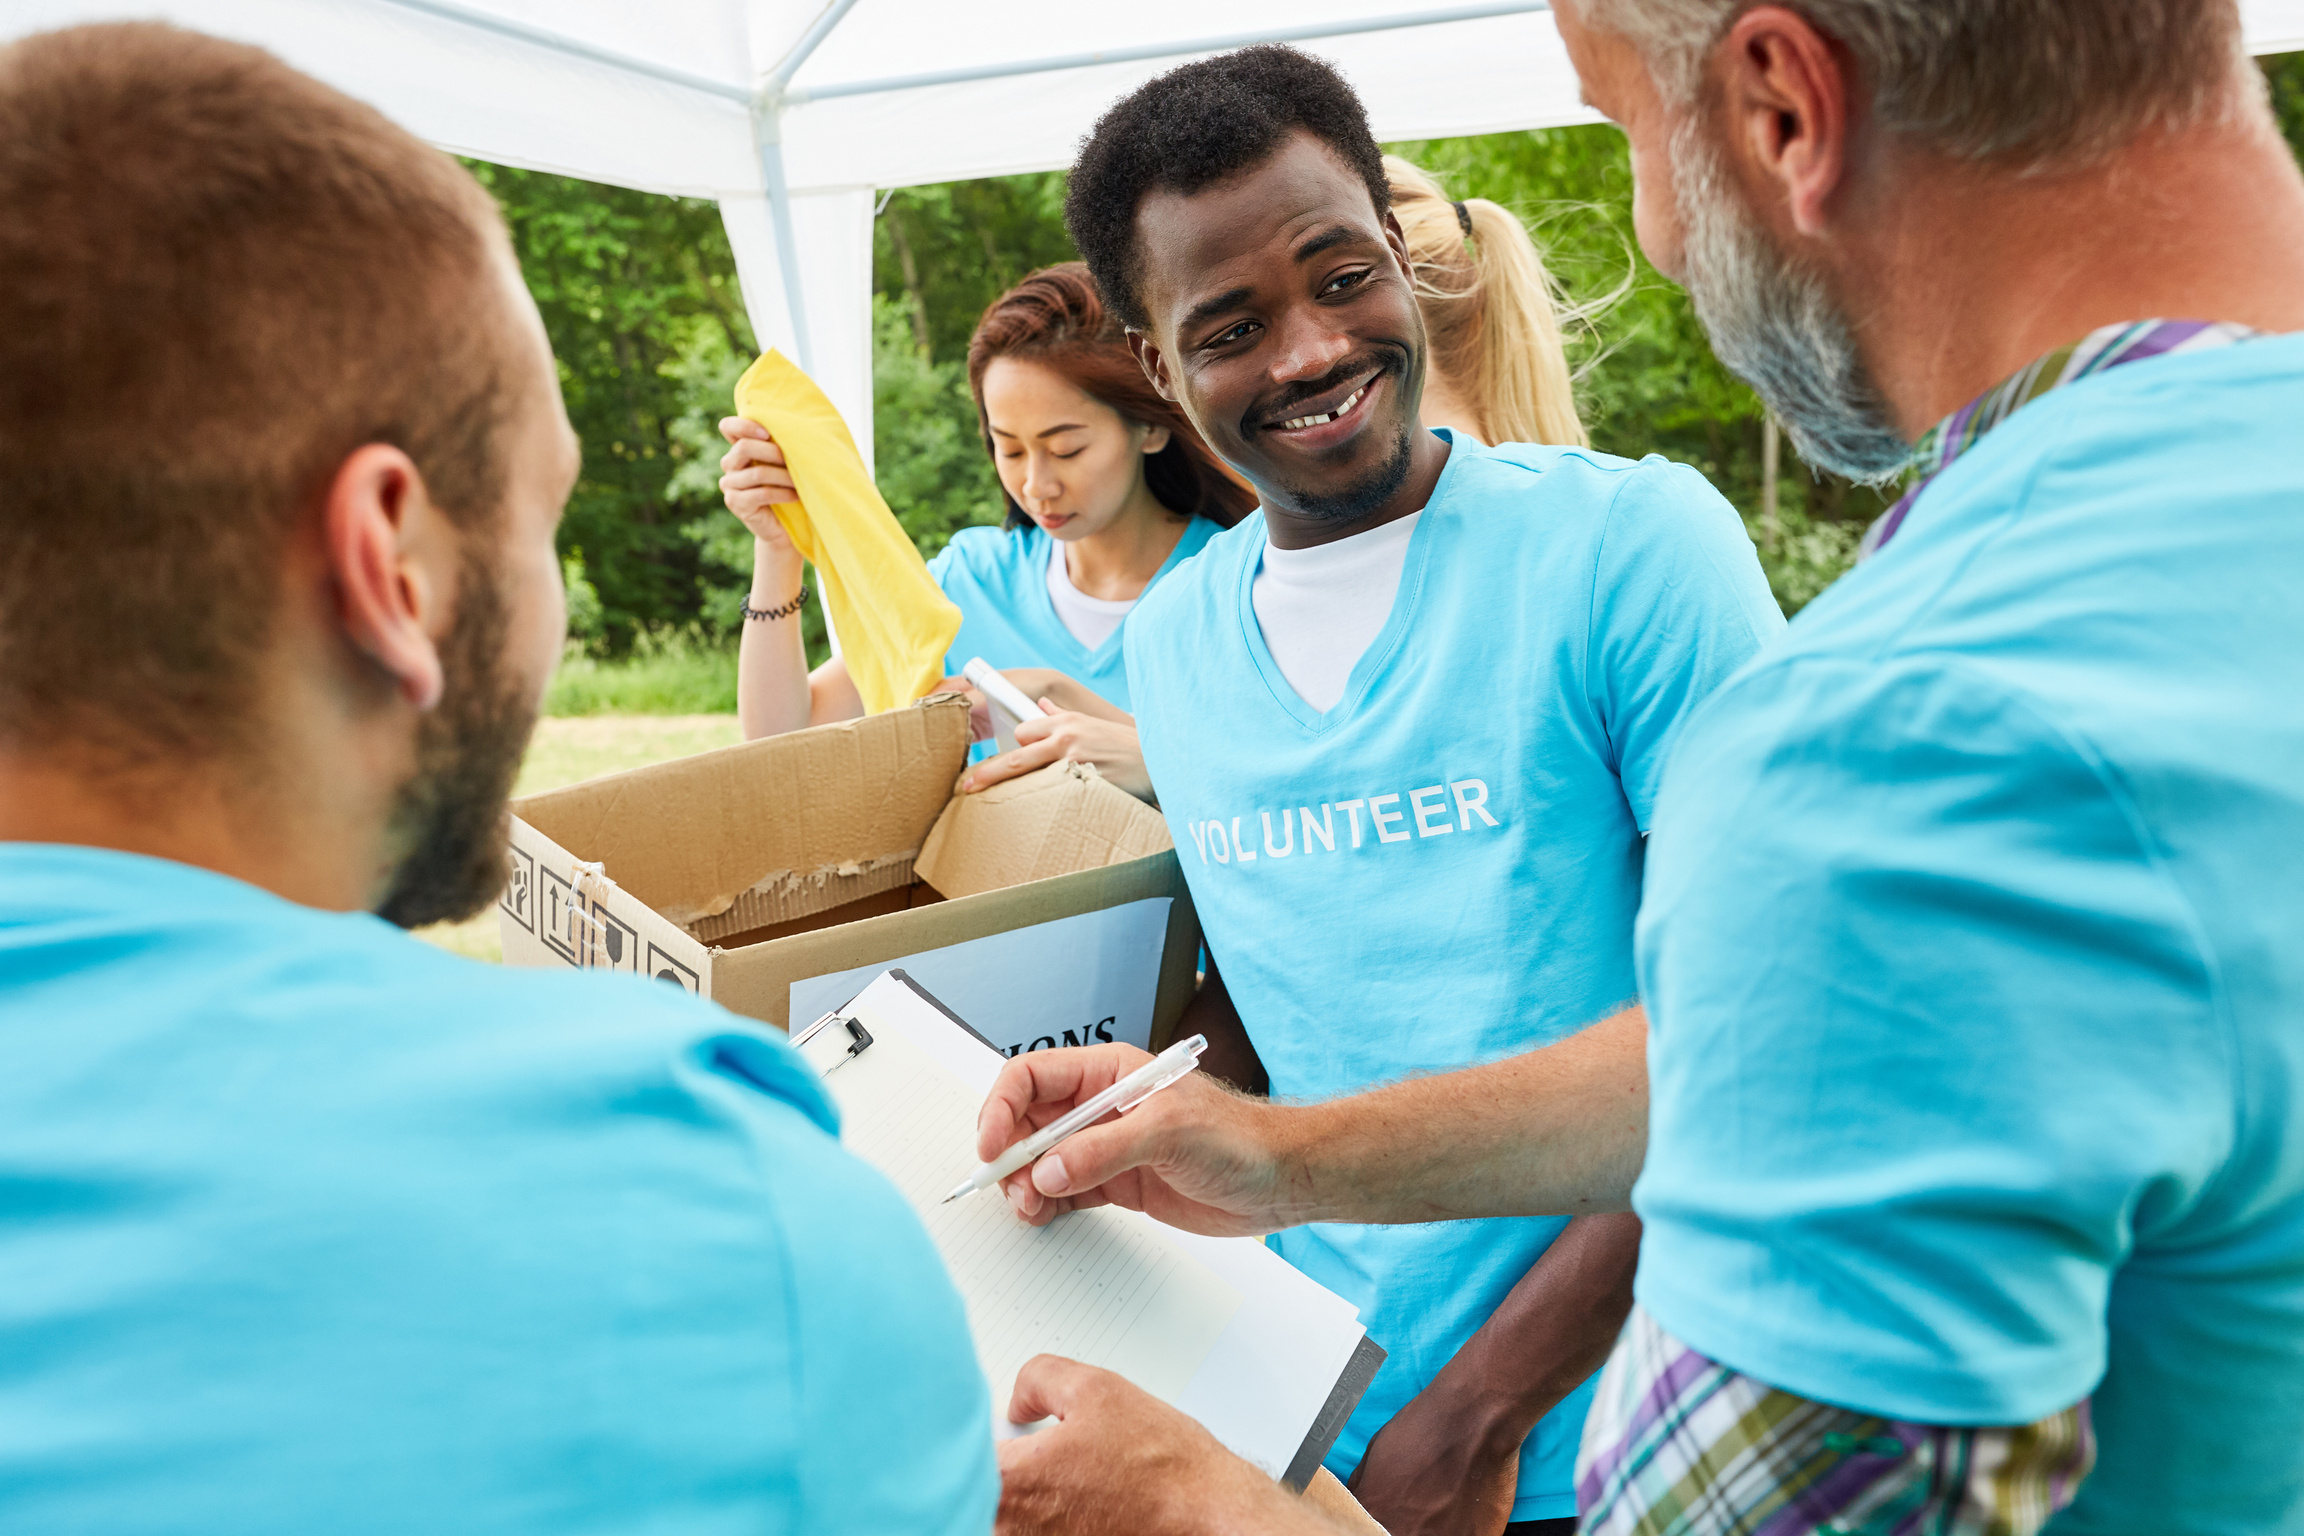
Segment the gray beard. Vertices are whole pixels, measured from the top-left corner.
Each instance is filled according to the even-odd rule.
[[[1780,253],[1728,184],[1717,152],[1692,117],[1676,128],[1671,153],[1685,242],[1686,287],[1720,361],[1754,387],[1808,463],[1860,482],[1881,482],[1894,476],[1909,460],[1911,448],[1891,422],[1883,399],[1861,359],[1848,321],[1819,278]]]

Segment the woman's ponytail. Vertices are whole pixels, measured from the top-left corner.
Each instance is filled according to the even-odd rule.
[[[1526,229],[1508,209],[1484,198],[1452,203],[1436,180],[1410,162],[1388,155],[1385,162],[1396,214],[1407,238],[1415,289],[1426,323],[1432,362],[1470,403],[1485,441],[1584,445],[1589,440],[1577,412],[1554,297],[1553,284]]]

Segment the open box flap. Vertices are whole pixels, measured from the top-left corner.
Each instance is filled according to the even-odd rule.
[[[607,867],[618,884],[661,915],[704,938],[801,916],[819,906],[909,882],[914,858],[945,805],[966,759],[971,731],[966,698],[944,694],[910,708],[737,745],[520,799],[513,812],[555,842]]]
[[[955,899],[1069,873],[1120,864],[1170,850],[1173,845],[1164,819],[1156,810],[1109,783],[1089,764],[1059,763],[974,793],[954,796],[921,847],[914,866],[915,874],[948,898]]]

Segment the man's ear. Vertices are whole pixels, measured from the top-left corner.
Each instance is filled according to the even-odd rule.
[[[1386,242],[1393,254],[1402,275],[1406,278],[1412,271],[1412,263],[1409,255],[1404,231],[1393,209],[1387,208],[1383,216]]]
[[[1143,331],[1130,327],[1124,333],[1128,348],[1156,393],[1163,399],[1173,404],[1178,400],[1169,375],[1167,359],[1156,343]]]
[[[325,550],[344,634],[353,646],[392,678],[403,701],[420,712],[437,706],[443,690],[443,671],[436,637],[446,633],[454,594],[454,536],[430,502],[419,469],[403,451],[385,444],[369,444],[353,452],[338,469],[326,491],[323,510]]]
[[[1802,236],[1820,236],[1828,225],[1828,205],[1845,178],[1849,151],[1851,70],[1845,52],[1796,12],[1780,5],[1762,5],[1739,16],[1715,54],[1723,141],[1782,202],[1793,229]]]

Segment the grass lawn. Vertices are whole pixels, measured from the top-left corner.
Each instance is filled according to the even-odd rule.
[[[732,714],[643,715],[592,714],[541,719],[523,765],[514,793],[524,795],[732,744],[742,740],[736,715]],[[492,962],[502,959],[496,911],[493,905],[479,916],[460,924],[446,924],[418,931],[418,936],[456,952]]]
[[[713,650],[676,643],[652,643],[639,654],[608,662],[583,655],[569,656],[556,671],[545,705],[546,716],[562,717],[604,714],[686,716],[728,714],[732,719],[736,704],[736,657],[733,650]]]

